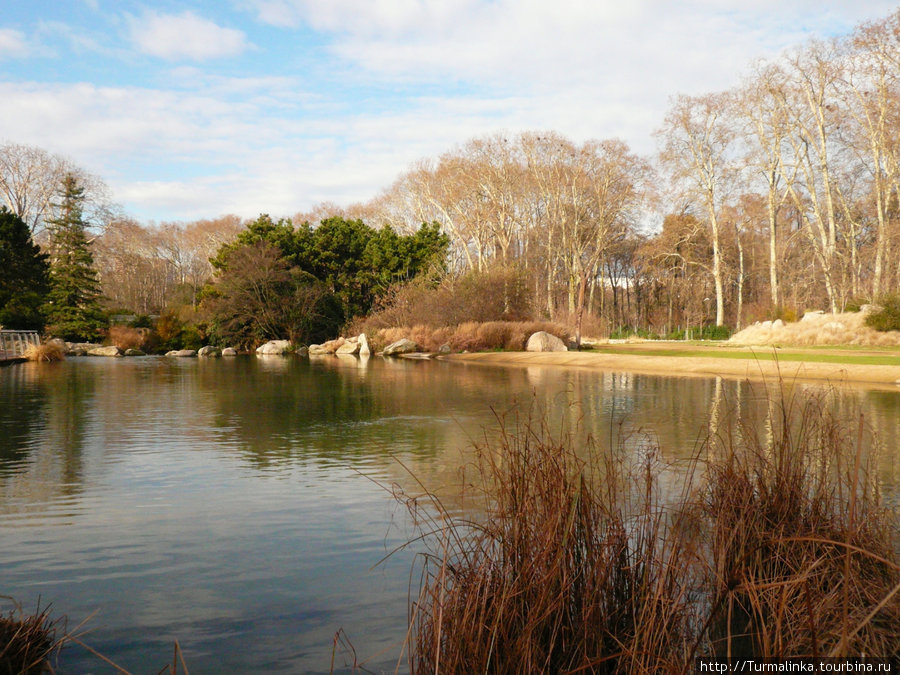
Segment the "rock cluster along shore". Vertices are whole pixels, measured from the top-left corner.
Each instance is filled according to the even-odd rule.
[[[373,353],[365,333],[354,337],[342,337],[319,344],[295,347],[290,340],[271,340],[255,350],[256,355],[265,356],[293,354],[302,356],[311,355],[315,356],[326,355],[367,357]],[[100,356],[111,357],[144,355],[143,351],[136,349],[123,350],[114,345],[101,345],[93,343],[70,343],[55,338],[56,343],[70,356]],[[445,344],[436,352],[423,352],[415,341],[407,338],[403,338],[386,346],[379,354],[383,356],[404,356],[408,358],[429,358],[451,353],[451,348]],[[551,352],[568,351],[565,343],[554,335],[541,331],[530,336],[527,342],[526,351],[535,352]],[[166,353],[165,357],[178,358],[204,358],[237,356],[239,351],[231,347],[220,349],[208,345],[196,350],[190,349],[172,350]]]

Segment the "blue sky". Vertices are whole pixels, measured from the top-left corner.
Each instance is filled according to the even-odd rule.
[[[371,199],[417,160],[438,155],[471,138],[499,131],[555,130],[578,142],[591,138],[623,138],[636,151],[649,154],[655,150],[652,132],[662,121],[669,97],[677,93],[697,94],[734,86],[754,59],[772,56],[813,36],[844,34],[861,21],[881,18],[897,8],[896,1],[794,0],[215,0],[190,2],[119,0],[0,0],[0,141],[35,145],[64,156],[105,180],[126,213],[143,221],[185,221],[227,214],[289,216],[326,200],[345,205]]]

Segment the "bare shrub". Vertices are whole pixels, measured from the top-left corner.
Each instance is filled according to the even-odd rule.
[[[114,345],[123,351],[130,349],[145,349],[147,342],[147,338],[150,332],[147,328],[135,328],[119,325],[114,325],[109,328],[107,336],[110,343]]]
[[[545,331],[554,335],[565,341],[568,340],[568,329],[558,324],[549,322],[508,322],[500,321],[481,323],[472,321],[453,326],[443,326],[433,327],[420,324],[412,326],[398,326],[378,329],[367,335],[375,352],[404,337],[416,342],[423,351],[435,352],[447,344],[453,352],[469,351],[502,350],[519,351],[524,349],[527,340],[534,332]]]
[[[466,322],[515,321],[527,320],[533,317],[532,297],[524,270],[514,267],[497,267],[484,272],[471,272],[458,277],[447,277],[436,285],[432,281],[418,279],[392,289],[382,297],[368,317],[352,324],[351,331],[371,333],[378,329],[396,326],[425,325],[434,327],[453,326]]]

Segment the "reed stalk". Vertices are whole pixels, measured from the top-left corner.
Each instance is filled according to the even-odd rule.
[[[420,583],[410,611],[409,665],[412,672],[571,672],[616,673],[692,672],[695,657],[900,656],[900,558],[891,543],[898,519],[882,504],[864,419],[846,422],[833,414],[823,397],[790,397],[782,387],[769,403],[770,419],[758,420],[732,413],[731,422],[703,443],[679,495],[665,495],[658,479],[665,467],[653,442],[622,441],[612,452],[600,454],[589,439],[575,442],[575,435],[554,436],[534,415],[508,426],[502,419],[499,440],[478,445],[467,482],[478,485],[478,509],[451,516],[433,494],[409,500],[428,550],[421,556]]]

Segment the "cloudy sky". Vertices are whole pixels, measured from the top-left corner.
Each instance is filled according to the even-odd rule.
[[[471,138],[498,131],[555,130],[575,140],[620,137],[642,154],[655,151],[651,133],[661,122],[671,94],[699,94],[733,86],[754,59],[774,55],[813,36],[844,34],[861,21],[881,18],[897,8],[896,0],[199,0],[0,0],[0,141],[35,145],[65,156],[105,180],[128,214],[145,221],[191,220],[233,213],[246,217],[290,215],[325,200],[344,204],[371,199],[417,159],[435,156]]]

